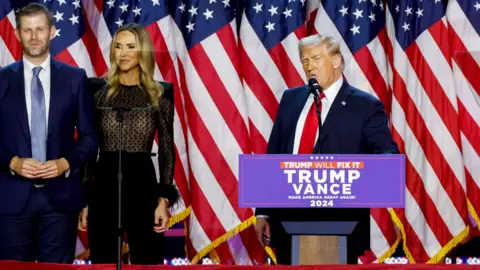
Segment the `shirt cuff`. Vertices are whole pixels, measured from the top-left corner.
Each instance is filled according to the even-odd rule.
[[[256,218],[263,218],[267,219],[270,217],[266,215],[257,215]]]

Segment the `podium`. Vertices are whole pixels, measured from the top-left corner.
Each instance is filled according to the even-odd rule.
[[[307,265],[330,264],[347,264],[347,236],[353,232],[358,222],[354,221],[290,221],[281,223],[287,233],[292,236],[291,265]]]
[[[287,249],[280,243],[283,237],[292,239],[291,258],[281,258],[295,265],[341,264],[357,263],[356,256],[362,256],[367,249],[370,230],[366,228],[370,221],[369,208],[405,208],[405,155],[393,154],[282,154],[244,155],[239,157],[239,188],[238,201],[240,207],[256,207],[256,214],[270,216],[274,228],[271,241],[273,248],[277,242],[280,250]],[[347,248],[347,237],[351,246]],[[269,209],[279,209],[269,213]],[[347,254],[347,250],[356,254]]]

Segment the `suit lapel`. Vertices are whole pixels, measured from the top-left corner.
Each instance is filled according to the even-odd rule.
[[[25,92],[24,71],[23,60],[20,60],[16,65],[12,66],[12,73],[10,79],[11,90],[14,93],[16,102],[17,114],[21,126],[26,139],[29,143],[31,139],[30,136],[30,130],[28,120],[28,115],[27,110],[26,99],[31,97],[26,97]]]
[[[315,148],[316,149],[319,141],[323,141],[326,137],[331,129],[337,124],[339,123],[339,119],[345,111],[347,105],[346,100],[347,102],[347,97],[351,94],[351,90],[348,84],[344,82],[335,99],[330,109],[324,122],[321,130],[321,134],[319,140],[317,140]]]
[[[294,102],[295,106],[293,108],[289,113],[291,113],[292,118],[291,125],[289,129],[290,133],[290,136],[288,136],[289,140],[287,147],[287,152],[285,153],[292,153],[295,140],[296,133],[296,129],[299,119],[300,115],[307,100],[310,95],[310,91],[306,85],[305,87],[298,90],[298,93],[296,97],[294,97],[295,101]]]
[[[48,138],[53,130],[54,126],[59,121],[55,121],[61,112],[60,109],[62,94],[62,90],[66,89],[64,82],[69,81],[65,78],[62,78],[62,74],[61,67],[58,62],[51,58],[51,66],[50,97],[50,101],[48,119],[49,119],[48,124]]]

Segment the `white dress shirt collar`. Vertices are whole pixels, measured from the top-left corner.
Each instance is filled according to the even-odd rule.
[[[50,60],[51,57],[50,54],[49,54],[45,61],[42,64],[38,65],[42,67],[42,70],[40,71],[44,71],[48,73],[50,72],[51,61]],[[34,67],[38,67],[32,63],[24,56],[23,57],[24,67],[24,71],[27,71],[32,72]]]
[[[344,81],[342,76],[340,76],[340,78],[336,81],[329,87],[328,88],[323,90],[324,95],[325,93],[325,98],[328,103],[331,104],[332,104],[334,100],[341,88],[343,84],[343,80]]]

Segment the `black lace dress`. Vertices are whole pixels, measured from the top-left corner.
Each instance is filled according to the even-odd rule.
[[[134,109],[124,112],[122,134],[122,218],[130,253],[130,259],[133,264],[163,264],[163,235],[153,232],[154,220],[154,211],[160,198],[165,198],[169,200],[171,207],[178,199],[178,192],[173,183],[173,175],[175,159],[173,136],[173,89],[171,84],[161,83],[165,91],[159,101],[158,107],[151,106],[147,93],[138,86],[121,86],[118,95],[107,100],[106,95],[106,85],[103,79],[89,79],[94,93],[100,141],[98,160],[89,162],[85,168],[84,179],[87,201],[89,209],[88,222],[88,229],[90,252],[92,263],[116,263],[117,233],[118,181],[117,175],[119,162],[119,123],[116,117],[116,112],[110,108],[117,106],[127,106]],[[158,159],[160,180],[157,179],[152,157],[156,154],[151,152],[156,132],[158,140]]]

